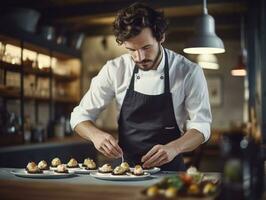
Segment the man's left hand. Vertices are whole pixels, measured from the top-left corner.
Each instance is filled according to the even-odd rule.
[[[169,144],[163,145],[155,145],[147,154],[143,156],[141,160],[143,164],[142,166],[145,168],[149,168],[157,166],[160,166],[169,162],[173,160],[177,155],[178,154],[174,144],[170,143]]]

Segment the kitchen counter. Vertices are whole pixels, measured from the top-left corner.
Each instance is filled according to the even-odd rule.
[[[5,200],[12,199],[25,199],[29,200],[34,199],[56,199],[58,200],[63,199],[65,200],[72,199],[70,200],[77,199],[81,200],[86,199],[93,199],[102,200],[106,199],[110,200],[114,199],[118,200],[123,199],[131,200],[132,199],[138,199],[141,190],[148,186],[158,182],[164,177],[168,175],[175,174],[174,172],[160,172],[151,176],[148,179],[135,181],[112,181],[102,180],[96,179],[88,175],[75,175],[71,177],[58,179],[47,179],[25,178],[17,177],[10,173],[15,168],[0,168],[0,197]]]

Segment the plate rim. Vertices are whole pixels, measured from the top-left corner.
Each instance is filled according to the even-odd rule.
[[[148,173],[153,174],[157,173],[161,171],[161,168],[159,167],[154,167],[151,169],[143,169],[143,171]],[[130,167],[130,170],[133,171],[134,169],[134,167]]]
[[[92,172],[97,172],[98,170],[97,169],[91,170],[87,170],[84,168],[79,168],[77,169],[67,169],[71,172],[73,172],[77,174],[90,174]]]
[[[89,174],[91,175],[90,176],[98,179],[107,180],[139,180],[144,179],[151,176],[151,174],[147,172],[144,173],[146,174],[142,176],[126,175],[120,175],[116,176],[111,174],[112,173],[101,174],[103,175],[98,175],[96,174],[100,172],[93,172]]]
[[[52,170],[46,170],[46,172],[45,173],[37,174],[33,174],[27,173],[25,169],[13,169],[15,170],[11,170],[10,173],[16,176],[28,178],[59,178],[68,177],[74,175],[74,172],[69,171],[68,173],[57,173]]]

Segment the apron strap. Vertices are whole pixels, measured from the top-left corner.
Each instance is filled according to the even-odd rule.
[[[130,86],[129,84],[129,89],[133,90],[134,92],[134,84],[135,76],[138,72],[138,68],[136,64],[135,64],[132,77],[131,76]]]
[[[164,84],[164,89],[165,93],[170,93],[170,89],[169,76],[169,68],[168,57],[165,49],[164,48],[165,58],[165,63],[164,72],[165,76],[164,81],[165,79]]]

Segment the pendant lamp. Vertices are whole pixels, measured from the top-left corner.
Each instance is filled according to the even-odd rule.
[[[218,61],[215,55],[211,54],[201,54],[197,56],[197,63],[204,69],[208,69],[215,70],[219,69],[219,66]]]
[[[240,55],[238,57],[238,62],[236,66],[231,70],[231,75],[234,76],[246,76],[247,72],[246,71],[246,65],[247,51],[246,51],[244,43],[245,43],[244,38],[244,19],[242,16],[241,25],[240,40],[241,50]]]
[[[197,19],[195,23],[195,28],[194,37],[190,38],[186,46],[183,50],[185,53],[192,54],[213,54],[224,53],[225,51],[223,41],[216,35],[215,30],[215,23],[214,18],[210,15],[208,15],[207,5],[206,4],[206,0],[203,0],[203,15],[202,15],[198,18]]]

